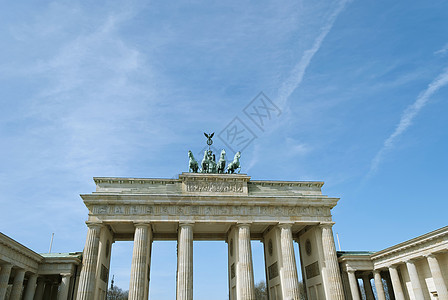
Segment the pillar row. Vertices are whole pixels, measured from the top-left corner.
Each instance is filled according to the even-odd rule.
[[[193,300],[193,223],[179,223],[178,242],[178,251],[177,274],[177,300]]]
[[[0,272],[0,300],[4,300],[9,281],[11,271],[12,267],[12,264],[4,264],[0,266],[1,267]]]
[[[250,231],[249,224],[237,224],[238,236],[238,253],[237,276],[237,300],[254,300],[255,298],[254,281],[252,259],[252,256],[250,240]]]
[[[73,274],[69,273],[62,273],[61,276],[62,276],[62,280],[60,286],[60,288],[58,294],[58,300],[67,300],[68,296],[70,281],[71,275]]]
[[[134,243],[132,260],[130,281],[129,294],[129,300],[144,300],[145,296],[147,295],[146,290],[148,286],[146,283],[147,270],[149,262],[147,261],[150,242],[151,237],[150,234],[150,224],[146,223],[139,223],[135,225]]]
[[[418,300],[423,300],[425,299],[417,271],[415,264],[413,261],[406,261],[406,264],[411,282],[412,287],[414,294],[415,299]]]
[[[375,300],[372,289],[371,282],[370,284],[370,279],[368,274],[364,274],[362,277],[364,288],[364,292],[365,290],[367,300]]]
[[[391,279],[393,289],[396,300],[405,300],[404,294],[401,283],[398,273],[397,266],[389,266],[389,271]]]
[[[386,298],[382,281],[381,275],[379,270],[375,270],[373,271],[374,277],[375,287],[376,289],[378,300],[386,300]]]
[[[33,299],[36,300],[42,300],[43,298],[44,291],[45,287],[45,282],[44,278],[39,277],[37,280],[37,285],[34,297]]]
[[[326,279],[324,284],[328,287],[325,289],[329,292],[328,299],[335,300],[345,300],[342,284],[337,257],[333,234],[332,229],[332,224],[321,224],[322,232],[322,242],[325,265]]]
[[[294,248],[291,228],[293,224],[280,224],[281,249],[282,253],[282,277],[283,299],[300,299],[300,292],[299,287],[297,270],[294,252]]]
[[[18,270],[17,270],[15,275],[14,278],[13,284],[10,296],[10,300],[20,300],[22,292],[24,279],[25,271],[26,270],[20,269]]]
[[[355,271],[353,270],[348,270],[347,272],[348,274],[350,289],[353,300],[361,300],[360,294],[359,291],[359,287],[358,282],[355,275]]]
[[[446,285],[443,277],[442,274],[439,263],[435,255],[431,254],[426,257],[428,262],[431,273],[437,292],[439,299],[440,300],[448,300],[448,293]]]
[[[95,290],[96,270],[98,258],[99,243],[100,237],[100,233],[102,225],[98,223],[87,223],[88,229],[86,242],[83,254],[83,258],[82,267],[79,280],[77,296],[76,300],[89,300],[93,299]]]
[[[28,281],[23,299],[24,300],[33,300],[36,288],[37,274],[33,274],[29,277]]]

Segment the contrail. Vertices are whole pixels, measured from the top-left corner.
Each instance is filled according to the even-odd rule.
[[[284,107],[289,97],[300,84],[302,81],[306,70],[316,52],[319,50],[325,38],[332,28],[335,21],[338,16],[345,7],[347,3],[351,2],[351,0],[344,0],[339,3],[337,8],[331,15],[327,24],[323,25],[321,33],[317,37],[314,42],[311,48],[305,51],[304,54],[298,63],[291,72],[291,74],[288,78],[282,85],[279,90],[278,94],[278,98],[277,102],[280,107]]]
[[[427,103],[432,95],[436,92],[441,88],[448,84],[448,67],[428,85],[427,89],[418,96],[415,102],[406,108],[401,117],[400,121],[397,126],[393,133],[385,140],[383,145],[374,158],[373,158],[370,169],[367,175],[368,178],[371,175],[377,170],[380,163],[382,159],[386,152],[392,148],[395,141],[397,137],[403,133],[411,125],[413,120],[420,111]]]

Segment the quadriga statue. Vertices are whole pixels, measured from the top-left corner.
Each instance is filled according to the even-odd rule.
[[[235,154],[234,159],[231,163],[230,162],[227,168],[227,173],[235,173],[236,168],[237,169],[241,169],[240,166],[239,160],[241,156],[240,150]]]
[[[224,149],[222,149],[220,156],[220,158],[217,164],[217,172],[222,174],[223,173],[225,172],[226,161],[225,157],[226,153]]]
[[[197,173],[199,168],[198,163],[195,159],[191,150],[188,151],[189,163],[189,172]]]

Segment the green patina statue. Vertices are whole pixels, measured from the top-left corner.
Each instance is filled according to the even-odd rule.
[[[209,165],[208,166],[208,172],[206,173],[217,173],[217,165],[215,159],[215,155],[211,152],[213,151],[209,150],[207,152]]]
[[[198,163],[195,159],[191,150],[188,151],[189,161],[189,172],[197,173],[199,168]]]
[[[239,169],[238,172],[239,173],[241,169],[240,165],[239,160],[241,156],[241,154],[239,151],[235,154],[234,159],[231,163],[230,162],[227,168],[227,173],[235,173],[235,170]]]
[[[200,165],[201,167],[200,173],[217,173],[222,174],[226,173],[233,174],[237,169],[239,174],[241,169],[239,160],[241,156],[240,152],[236,153],[233,162],[229,163],[226,170],[226,153],[224,149],[222,149],[219,160],[220,161],[216,162],[216,158],[212,151],[210,147],[213,143],[212,139],[214,135],[214,132],[209,134],[203,132],[207,139],[208,150],[204,150],[204,155]],[[199,164],[195,159],[191,150],[188,151],[189,161],[189,172],[198,173],[199,171]]]
[[[224,149],[222,149],[220,156],[220,158],[217,165],[217,172],[222,174],[223,173],[225,172],[225,167],[226,163],[225,156],[226,153]]]
[[[208,173],[209,168],[209,164],[208,151],[206,150],[205,149],[204,154],[201,164],[201,173]]]

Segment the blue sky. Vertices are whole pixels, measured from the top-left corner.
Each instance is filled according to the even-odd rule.
[[[56,233],[53,252],[81,251],[85,243],[87,210],[78,195],[94,191],[93,176],[152,177],[171,178],[188,169],[187,150],[198,154],[205,145],[203,131],[223,133],[236,117],[256,136],[242,151],[242,172],[256,179],[325,181],[324,194],[342,199],[332,213],[343,250],[379,250],[446,225],[447,200],[443,189],[447,183],[448,117],[448,3],[444,1],[361,1],[337,0],[286,1],[193,1],[189,2],[147,1],[94,2],[64,1],[31,1],[3,2],[0,12],[0,139],[1,231],[38,252],[47,252],[52,232]],[[195,299],[205,299],[212,294],[218,299],[227,298],[226,246],[224,242],[196,242],[195,247]],[[173,299],[175,294],[175,242],[156,242],[154,246],[151,285],[151,299]],[[128,289],[132,243],[116,242],[113,249],[111,273],[120,287]],[[245,114],[261,91],[279,108],[259,127]],[[256,281],[264,279],[261,244],[253,242]],[[229,139],[223,134],[215,138],[216,148],[228,148]]]

